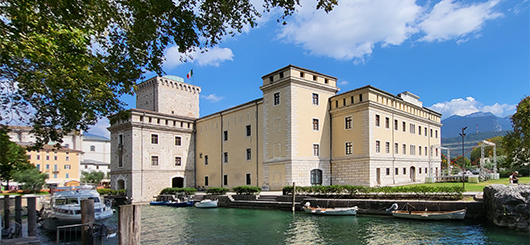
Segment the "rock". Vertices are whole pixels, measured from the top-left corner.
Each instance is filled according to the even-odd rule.
[[[505,227],[512,229],[523,231],[530,231],[530,185],[512,185],[508,186],[506,185],[497,184],[493,185],[489,185],[484,188],[484,204],[488,219],[498,226]]]

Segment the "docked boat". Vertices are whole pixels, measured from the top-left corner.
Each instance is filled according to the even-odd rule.
[[[101,223],[105,220],[113,216],[114,212],[110,204],[106,204],[100,196],[96,189],[84,186],[86,187],[67,187],[54,189],[53,193],[42,202],[43,207],[39,213],[41,222],[43,228],[54,231],[60,226],[77,224],[81,224],[81,200],[94,199],[94,211],[96,223]]]
[[[309,202],[308,202],[304,205],[303,209],[306,213],[324,215],[333,215],[337,216],[346,215],[356,215],[358,210],[357,206],[353,207],[335,208],[327,208],[315,207],[311,207]]]
[[[193,205],[198,208],[217,208],[218,206],[218,200],[214,200],[206,199],[199,202],[197,202]]]
[[[467,209],[460,209],[462,210],[450,211],[410,211],[402,210],[392,211],[392,215],[397,218],[413,219],[422,220],[464,220],[466,213]]]

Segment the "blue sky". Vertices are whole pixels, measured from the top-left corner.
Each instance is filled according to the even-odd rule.
[[[193,53],[194,60],[183,63],[179,61],[180,54],[173,48],[168,48],[164,67],[166,74],[184,77],[186,82],[202,87],[199,112],[203,116],[262,97],[261,86],[261,76],[291,64],[336,77],[342,93],[368,84],[393,94],[409,91],[419,96],[425,106],[443,114],[443,119],[453,115],[465,115],[479,111],[491,112],[502,117],[513,114],[518,101],[530,94],[530,31],[529,0],[484,1],[464,0],[423,1],[401,0],[341,0],[336,8],[328,14],[314,8],[316,0],[302,0],[302,7],[283,26],[275,21],[279,15],[277,11],[264,15],[255,29],[246,28],[244,32],[233,37],[226,37],[222,43],[205,53]],[[108,136],[105,127],[109,125],[107,120],[102,120],[88,132]],[[128,104],[128,108],[135,108],[135,97],[123,95],[122,100]],[[192,68],[194,73],[191,80],[186,79],[186,75]],[[145,74],[149,78],[156,74]]]

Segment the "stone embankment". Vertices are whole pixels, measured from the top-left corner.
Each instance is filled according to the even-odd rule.
[[[489,185],[484,188],[484,203],[488,219],[492,221],[495,225],[512,229],[523,231],[530,231],[530,185],[508,185],[497,184],[493,185]]]

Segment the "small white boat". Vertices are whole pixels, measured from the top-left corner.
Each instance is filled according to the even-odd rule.
[[[466,208],[461,210],[451,211],[408,211],[404,210],[398,211],[392,211],[392,215],[397,218],[413,219],[422,220],[464,220],[466,213]]]
[[[217,208],[218,206],[218,200],[214,200],[206,199],[199,202],[197,202],[193,205],[198,208]]]
[[[105,204],[97,191],[91,187],[72,187],[70,188],[59,188],[54,190],[53,194],[47,197],[42,203],[43,206],[40,212],[40,218],[42,222],[42,227],[48,230],[55,231],[58,226],[81,224],[81,200],[92,199],[94,200],[94,211],[96,224],[101,222],[113,216],[114,211],[109,204]]]
[[[338,215],[336,216],[343,215],[356,215],[358,210],[357,206],[353,207],[335,208],[329,208],[311,207],[309,202],[308,202],[304,205],[303,209],[306,213],[324,215]]]

